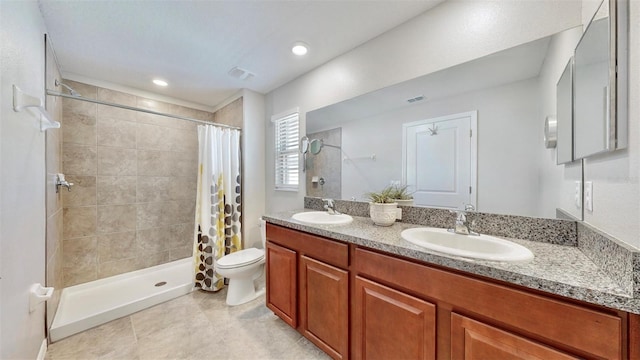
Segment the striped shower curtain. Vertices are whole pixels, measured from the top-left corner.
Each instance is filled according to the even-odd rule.
[[[195,269],[195,287],[210,291],[217,291],[223,288],[225,279],[215,272],[215,262],[223,256],[241,249],[241,218],[240,131],[208,125],[198,125],[199,157],[194,245],[193,253]]]

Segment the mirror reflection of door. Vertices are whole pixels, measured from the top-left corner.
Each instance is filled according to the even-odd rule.
[[[465,204],[476,205],[477,151],[477,111],[457,114],[403,124],[403,181],[413,193],[414,205],[454,209],[464,209]]]

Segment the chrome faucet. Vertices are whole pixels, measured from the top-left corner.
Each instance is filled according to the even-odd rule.
[[[466,204],[464,210],[450,211],[456,214],[456,218],[454,223],[454,227],[447,230],[456,234],[469,235],[479,235],[478,233],[473,231],[472,228],[475,224],[475,220],[467,212],[471,211],[475,211],[474,206],[470,204]]]
[[[71,187],[75,184],[66,181],[64,174],[60,173],[56,175],[56,180],[55,184],[56,188],[56,193],[58,193],[60,189],[60,187],[66,187],[69,192],[71,191]]]
[[[326,198],[328,199],[323,199],[321,200],[325,203],[323,207],[329,214],[334,215],[340,215],[341,213],[335,209],[335,203],[333,199]]]

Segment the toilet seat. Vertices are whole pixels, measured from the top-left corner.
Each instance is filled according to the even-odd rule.
[[[216,266],[221,269],[229,269],[241,267],[259,262],[264,259],[265,255],[264,250],[255,248],[248,248],[250,249],[241,250],[224,256],[216,262]]]

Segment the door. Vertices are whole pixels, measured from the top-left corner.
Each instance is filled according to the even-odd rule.
[[[348,331],[349,322],[348,299],[349,284],[347,271],[338,268],[305,256],[301,256],[300,265],[300,319],[302,331],[304,335],[334,359],[347,359],[349,342]]]
[[[360,277],[356,277],[355,284],[354,324],[355,328],[354,335],[355,359],[435,359],[436,353],[436,308],[433,304]]]
[[[297,322],[297,253],[289,249],[267,242],[266,247],[266,264],[267,268],[266,285],[266,306],[291,326],[297,328]]]
[[[452,314],[451,329],[451,354],[453,359],[477,360],[486,359],[514,359],[537,359],[541,360],[552,359],[578,359],[576,357],[566,354],[555,349],[528,339],[493,327],[457,314]]]
[[[414,193],[414,205],[454,209],[463,209],[466,204],[476,205],[477,140],[476,142],[477,111],[473,111],[403,124],[403,180]]]

